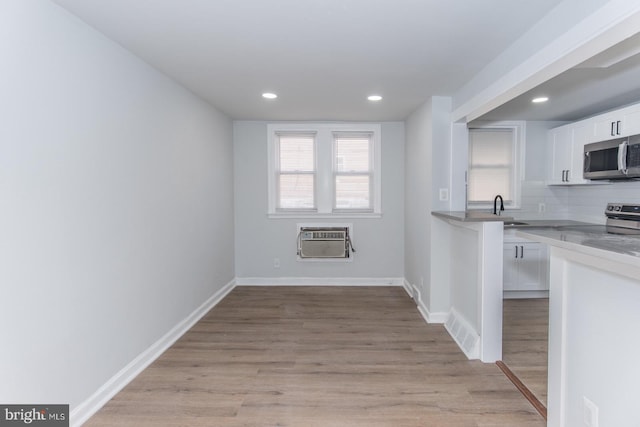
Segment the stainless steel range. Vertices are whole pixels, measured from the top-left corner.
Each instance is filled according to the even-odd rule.
[[[640,234],[640,204],[609,203],[604,211],[607,218],[606,222],[607,232],[615,234]]]
[[[558,228],[568,231],[572,230],[585,233],[622,235],[633,236],[640,236],[640,204],[609,203],[605,209],[606,221],[606,225],[570,225],[559,227]]]
[[[605,211],[607,219],[606,225],[608,226],[636,229],[640,229],[640,204],[631,204],[609,203]]]

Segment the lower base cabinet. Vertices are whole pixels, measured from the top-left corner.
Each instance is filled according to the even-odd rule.
[[[503,261],[503,285],[504,291],[547,291],[549,288],[548,277],[549,271],[548,250],[547,245],[544,244],[510,236],[505,236],[504,242]]]

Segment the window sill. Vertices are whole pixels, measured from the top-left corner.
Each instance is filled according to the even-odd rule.
[[[370,212],[356,212],[350,213],[346,212],[334,213],[321,213],[300,212],[290,213],[267,213],[267,219],[334,219],[357,218],[365,218],[369,219],[376,218],[382,218],[382,213]]]

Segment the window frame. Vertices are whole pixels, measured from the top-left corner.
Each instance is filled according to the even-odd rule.
[[[374,185],[375,168],[374,159],[375,155],[374,140],[374,136],[372,132],[352,132],[334,131],[332,135],[332,179],[333,189],[332,193],[333,197],[333,212],[337,213],[346,212],[373,212],[375,197],[374,191],[375,183]],[[338,176],[369,176],[369,206],[365,208],[337,208],[337,193],[336,184]],[[350,139],[348,138],[359,139],[367,139],[369,147],[368,150],[368,169],[366,172],[358,171],[338,171],[337,143],[339,139]]]
[[[315,132],[293,132],[277,132],[275,136],[275,153],[274,157],[275,173],[275,210],[278,212],[317,212],[317,136]],[[283,172],[280,163],[281,159],[280,155],[281,139],[282,136],[299,137],[312,137],[313,151],[313,170],[309,171],[287,171]],[[309,208],[284,208],[280,206],[280,183],[282,175],[313,175],[313,207]]]
[[[268,193],[267,214],[269,218],[329,218],[382,217],[381,188],[382,179],[381,158],[381,125],[377,123],[268,123],[267,127],[268,137],[268,175],[267,179]],[[315,190],[315,210],[291,209],[278,209],[278,148],[278,134],[315,134],[315,165],[316,169]],[[335,209],[335,184],[334,175],[336,158],[334,134],[370,135],[371,150],[370,155],[370,201],[371,207],[367,209]]]
[[[500,121],[496,122],[482,122],[469,127],[469,135],[474,130],[480,130],[489,131],[493,129],[498,130],[502,130],[507,129],[512,131],[513,135],[513,152],[512,156],[513,168],[513,172],[511,177],[513,192],[513,201],[504,201],[504,207],[509,210],[521,208],[522,190],[522,184],[525,174],[525,164],[524,157],[525,147],[526,123],[523,121]],[[467,207],[470,209],[483,209],[488,208],[493,209],[493,201],[471,202],[467,193],[466,198]],[[472,159],[469,151],[467,169],[467,178],[470,174],[471,164]],[[468,139],[470,144],[471,138]]]

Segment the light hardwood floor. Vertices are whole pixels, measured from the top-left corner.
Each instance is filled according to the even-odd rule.
[[[441,325],[426,325],[402,287],[238,287],[156,361],[117,395],[85,425],[92,426],[377,426],[543,427],[544,421],[495,365],[467,360]]]
[[[547,395],[548,349],[548,331],[549,301],[545,298],[540,299],[511,299],[503,301],[503,361],[512,371],[546,407]]]

